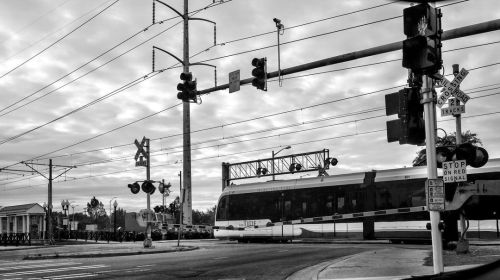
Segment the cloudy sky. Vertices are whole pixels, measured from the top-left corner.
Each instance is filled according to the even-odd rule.
[[[133,141],[145,136],[151,139],[152,159],[151,179],[171,182],[174,190],[167,202],[180,193],[178,172],[182,170],[182,111],[176,88],[182,70],[175,59],[156,51],[155,70],[166,70],[152,73],[152,47],[157,46],[182,58],[182,20],[165,6],[156,4],[156,24],[152,25],[152,1],[136,0],[0,0],[0,168],[28,170],[22,160],[46,165],[51,157],[55,165],[73,165],[78,166],[54,180],[53,194],[54,210],[60,211],[60,200],[67,199],[75,205],[75,211],[81,211],[93,195],[109,207],[110,198],[117,197],[119,206],[130,212],[145,208],[145,194],[130,194],[127,184],[145,178],[145,167],[135,167]],[[401,66],[402,51],[388,53],[285,76],[281,86],[276,80],[269,81],[267,93],[248,85],[242,86],[239,92],[218,91],[202,97],[202,104],[191,104],[193,208],[203,210],[213,206],[221,192],[221,162],[232,163],[270,157],[272,152],[291,144],[280,155],[330,149],[330,155],[338,158],[340,164],[329,171],[330,175],[361,171],[409,166],[420,147],[386,142],[386,121],[395,118],[385,116],[384,95],[404,88],[408,71]],[[228,83],[228,72],[240,69],[242,79],[251,77],[251,60],[255,57],[267,57],[269,72],[278,70],[277,36],[273,18],[279,18],[286,27],[281,40],[281,65],[283,69],[326,58],[404,40],[402,10],[411,4],[384,0],[293,1],[289,0],[228,0],[223,1],[191,0],[189,11],[198,11],[194,17],[209,19],[217,24],[215,46],[213,24],[202,21],[190,21],[190,61],[215,64],[217,85]],[[445,74],[451,74],[453,63],[472,70],[460,87],[473,98],[467,104],[462,127],[478,134],[492,159],[500,156],[499,111],[500,61],[498,47],[499,31],[442,42]],[[1,171],[0,176],[0,206],[47,201],[47,180],[37,174]],[[497,0],[447,1],[443,9],[442,29],[448,30],[500,18]],[[200,90],[214,87],[214,68],[194,65],[191,69]],[[450,134],[455,129],[453,117],[438,117],[438,126]],[[164,1],[181,11],[183,0]],[[152,205],[161,204],[161,196],[156,192],[152,197]],[[38,170],[48,176],[47,166],[37,165]],[[56,167],[53,176],[61,174],[65,169]]]

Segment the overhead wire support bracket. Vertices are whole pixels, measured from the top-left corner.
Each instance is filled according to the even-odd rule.
[[[153,47],[153,52],[155,48],[156,49],[157,49],[165,53],[166,53],[175,59],[184,66],[184,64],[183,60],[182,60],[173,54],[161,48],[154,46]],[[154,60],[154,57],[153,58]]]

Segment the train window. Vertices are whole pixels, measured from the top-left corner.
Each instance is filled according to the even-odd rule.
[[[345,206],[344,201],[344,196],[338,196],[337,199],[337,210],[342,210],[344,207]]]
[[[227,206],[228,196],[225,196],[220,199],[217,209],[217,213],[216,216],[217,220],[226,220],[226,214]]]
[[[302,216],[307,216],[307,202],[302,202]]]

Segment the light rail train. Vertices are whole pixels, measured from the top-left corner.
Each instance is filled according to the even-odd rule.
[[[369,239],[388,239],[393,241],[410,240],[430,240],[430,231],[426,229],[425,222],[430,220],[426,205],[425,182],[427,178],[426,166],[395,169],[287,180],[282,180],[226,186],[220,196],[217,204],[214,234],[216,238],[244,241],[259,240],[285,240],[309,238],[319,238],[349,237]],[[497,219],[500,212],[500,196],[472,196],[462,208],[468,219],[479,220],[488,220]],[[468,168],[467,181],[472,182],[484,180],[500,180],[500,159],[492,159],[482,168]],[[441,216],[445,226],[443,236],[447,241],[457,240],[458,234],[457,220],[459,216],[458,211],[445,211]],[[446,184],[446,200],[451,200],[457,186]]]

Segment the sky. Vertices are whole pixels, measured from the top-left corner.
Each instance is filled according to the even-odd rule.
[[[0,0],[0,168],[31,170],[22,161],[33,162],[40,173],[48,176],[48,162],[51,157],[55,166],[77,166],[68,171],[63,167],[54,167],[54,177],[53,192],[54,211],[61,211],[61,201],[67,199],[80,213],[94,195],[108,208],[112,200],[116,199],[119,207],[131,212],[146,208],[146,194],[132,194],[126,185],[146,178],[145,167],[135,167],[135,139],[151,138],[151,180],[171,182],[173,191],[165,201],[170,202],[179,194],[179,173],[182,169],[182,107],[176,88],[182,69],[175,58],[156,50],[153,70],[152,50],[155,46],[183,58],[183,32],[180,16],[157,2],[155,12],[156,24],[152,25],[152,1],[136,0]],[[332,175],[411,166],[413,158],[422,147],[386,142],[386,121],[397,118],[385,115],[384,95],[406,87],[408,71],[401,66],[402,51],[400,50],[284,76],[281,85],[274,79],[269,80],[267,93],[245,84],[238,92],[218,91],[201,97],[201,104],[191,104],[192,178],[193,209],[203,210],[213,207],[221,193],[221,162],[235,163],[265,158],[289,144],[292,148],[278,153],[284,155],[329,149],[330,156],[338,158],[339,163],[327,172]],[[229,72],[240,70],[242,79],[251,78],[252,58],[267,57],[269,73],[278,70],[277,32],[272,18],[279,18],[286,28],[280,38],[280,67],[284,69],[322,59],[404,40],[402,13],[411,3],[382,0],[360,1],[231,0],[219,1],[198,0],[189,2],[189,11],[198,11],[192,16],[216,22],[216,37],[214,42],[214,24],[194,19],[189,24],[190,63],[202,62],[216,66],[216,76],[213,67],[190,66],[200,90],[228,83]],[[476,132],[491,159],[500,157],[499,111],[500,59],[498,54],[499,30],[443,42],[444,75],[452,74],[452,64],[471,70],[460,88],[471,97],[462,120],[462,130]],[[5,171],[0,172],[0,206],[47,202],[47,180],[35,172]],[[500,18],[497,0],[444,1],[442,24],[444,31]],[[455,132],[454,117],[441,117],[438,111],[438,137]],[[183,0],[164,1],[174,8],[183,11]],[[153,206],[163,202],[157,191],[150,200]],[[318,175],[313,172],[276,179]]]

